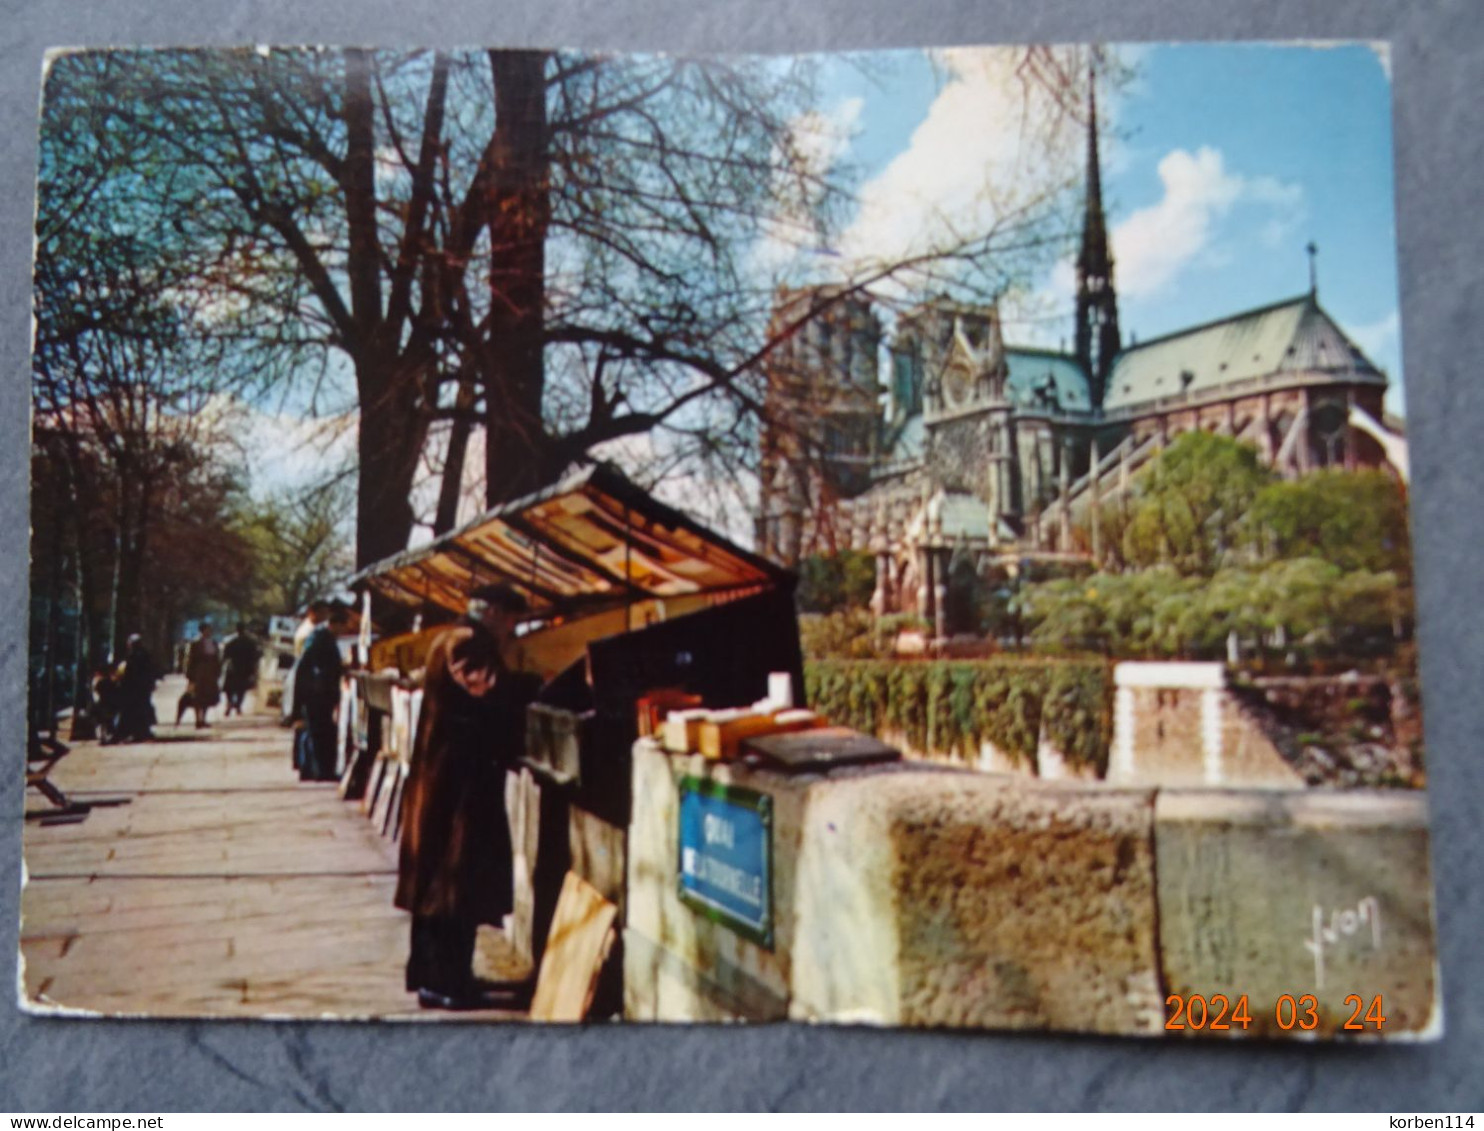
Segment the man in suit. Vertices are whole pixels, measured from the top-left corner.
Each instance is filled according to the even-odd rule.
[[[336,712],[339,705],[343,667],[338,644],[331,625],[331,607],[326,601],[315,601],[311,609],[315,624],[296,663],[293,674],[293,717],[296,721],[296,761],[302,781],[328,781],[337,779],[337,741]]]
[[[516,987],[481,984],[471,972],[478,924],[498,924],[513,908],[512,840],[505,808],[505,775],[524,750],[525,711],[541,685],[538,677],[509,670],[503,659],[515,627],[528,608],[523,596],[507,585],[493,585],[472,592],[465,617],[432,642],[425,669],[424,692],[403,806],[400,872],[395,904],[413,914],[406,986],[425,1008],[462,1009],[512,1007]]]
[[[242,716],[243,702],[246,694],[256,683],[258,663],[262,652],[248,632],[248,626],[244,623],[239,623],[235,634],[223,643],[223,690],[227,703],[223,716],[230,716],[235,709],[238,716]]]

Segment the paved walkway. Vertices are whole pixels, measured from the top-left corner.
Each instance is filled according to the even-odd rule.
[[[115,747],[79,741],[50,776],[74,801],[125,803],[98,806],[77,823],[26,822],[24,845],[27,880],[22,896],[21,946],[25,993],[35,1009],[58,1008],[114,1015],[298,1017],[448,1018],[420,1010],[402,986],[409,918],[391,905],[396,876],[396,844],[378,834],[357,804],[342,801],[334,784],[300,783],[290,764],[290,735],[271,714],[256,714],[220,720],[204,730],[170,724],[183,681],[173,676],[159,688],[157,742]],[[512,974],[501,935],[481,935],[481,972]],[[48,809],[40,795],[27,791],[27,813]],[[460,1019],[491,1019],[507,1014],[456,1014]]]

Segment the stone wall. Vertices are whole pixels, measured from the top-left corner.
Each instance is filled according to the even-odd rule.
[[[633,749],[634,803],[629,835],[627,908],[624,938],[625,1017],[668,1021],[775,1020],[787,1017],[791,978],[791,947],[765,948],[700,915],[678,900],[679,781],[687,773],[730,783],[742,777],[750,788],[762,788],[773,797],[774,870],[772,890],[776,935],[792,937],[794,870],[800,855],[798,840],[807,788],[780,775],[751,774],[707,761],[699,755],[667,756],[650,740],[640,740]]]
[[[917,749],[902,734],[888,729],[881,733],[882,740],[902,751],[904,758],[944,766],[975,769],[984,773],[1056,781],[1098,781],[1095,769],[1075,765],[1042,734],[1039,740],[1034,760],[1018,759],[988,741],[981,742],[978,751],[969,759],[959,753]]]
[[[1304,782],[1227,685],[1224,666],[1218,663],[1160,662],[1124,662],[1115,666],[1114,738],[1110,753],[1107,781],[1118,784],[1175,786],[1198,785],[1229,785],[1246,787],[1303,788]]]
[[[1296,793],[1162,792],[1155,816],[1162,974],[1170,994],[1248,996],[1253,1036],[1284,1036],[1274,1012],[1279,997],[1313,994],[1319,1002],[1319,1025],[1309,1036],[1334,1036],[1355,1011],[1344,999],[1355,994],[1367,1006],[1380,996],[1386,1021],[1381,1033],[1425,1034],[1440,1024],[1425,799],[1418,793],[1361,790]],[[1376,1036],[1369,1025],[1358,1034]]]
[[[1383,995],[1387,1036],[1431,1034],[1437,1022],[1425,801],[1420,794],[1374,791],[1315,794],[1200,789],[1181,792],[996,776],[915,761],[792,776],[665,753],[643,740],[636,746],[625,931],[625,1016],[651,1020],[797,1020],[1153,1034],[1163,1032],[1167,993],[1248,995],[1254,1026],[1244,1035],[1309,1036],[1275,1028],[1272,1007],[1282,993],[1320,995],[1324,1036],[1337,1031],[1347,994]],[[763,946],[694,911],[678,899],[678,782],[687,774],[765,792],[773,798],[773,946]],[[1317,975],[1313,939],[1318,938],[1325,973]]]
[[[912,762],[795,776],[707,762],[697,756],[669,756],[641,741],[635,755],[635,811],[630,841],[625,983],[627,1017],[652,1020],[797,1019],[916,1025],[1138,1032],[1157,1027],[1160,1005],[1156,971],[1151,792],[1106,789],[1086,792]],[[766,793],[773,797],[775,946],[767,949],[692,911],[678,899],[678,783],[684,775],[702,776]]]
[[[934,470],[938,481],[949,490],[967,492],[983,499],[986,494],[989,464],[994,453],[994,436],[996,425],[992,416],[985,412],[974,412],[932,424],[928,430],[929,464]]]
[[[855,843],[883,842],[891,861],[889,887],[896,947],[896,1000],[883,1020],[895,1025],[1044,1028],[1123,1033],[1151,1031],[1161,1023],[1155,942],[1152,795],[1142,791],[1074,791],[1038,783],[994,780],[971,774],[907,775],[855,781],[841,791],[837,832]],[[838,968],[818,961],[819,985],[800,979],[792,1013],[812,1020],[831,1018],[830,1002],[849,995]]]

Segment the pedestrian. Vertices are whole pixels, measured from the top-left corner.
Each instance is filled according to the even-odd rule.
[[[197,729],[207,727],[206,714],[220,699],[220,680],[222,663],[221,648],[213,638],[213,629],[209,619],[200,621],[198,637],[188,646],[184,667],[187,683],[186,691],[178,700],[176,726],[180,725],[188,708],[194,710]]]
[[[313,600],[305,607],[302,617],[293,634],[292,641],[292,658],[295,666],[318,623],[316,609],[329,610],[328,602],[321,600]],[[285,725],[292,725],[297,717],[294,701],[294,682],[291,671],[289,678],[283,681],[281,701],[281,716]],[[292,761],[295,768],[299,766],[299,745],[296,740],[292,753]]]
[[[249,634],[246,623],[239,623],[235,634],[223,643],[223,690],[226,700],[224,717],[228,717],[235,711],[241,717],[245,694],[256,684],[257,668],[262,653],[255,640]]]
[[[337,741],[336,712],[339,704],[343,667],[338,645],[330,623],[330,605],[324,601],[315,601],[309,610],[315,626],[307,637],[293,673],[293,716],[296,721],[295,742],[295,761],[302,780],[313,781],[335,780],[337,776]]]
[[[157,721],[153,701],[154,690],[162,674],[139,634],[128,636],[124,660],[113,680],[112,698],[115,714],[114,735],[117,741],[130,742],[154,741],[152,728]]]
[[[527,604],[510,586],[494,584],[471,593],[465,618],[433,641],[426,662],[422,704],[403,804],[399,880],[394,903],[413,914],[406,986],[424,1008],[469,1009],[511,1005],[510,993],[522,987],[477,982],[472,971],[475,936],[480,923],[498,924],[513,909],[513,869],[511,835],[505,807],[505,775],[524,750],[525,711],[541,685],[538,677],[507,670],[502,655]]]
[[[94,704],[93,711],[97,736],[102,745],[109,745],[120,741],[120,704],[119,683],[121,675],[111,664],[105,663],[96,668],[91,683]]]

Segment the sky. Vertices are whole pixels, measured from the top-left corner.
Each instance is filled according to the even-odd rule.
[[[1326,45],[1136,45],[1113,49],[1131,73],[1124,83],[1102,91],[1099,105],[1104,201],[1112,238],[1123,335],[1144,339],[1302,294],[1309,288],[1308,242],[1315,242],[1319,301],[1394,383],[1387,407],[1401,413],[1401,374],[1392,164],[1390,82],[1383,48],[1367,44]],[[846,257],[900,250],[906,239],[954,216],[981,223],[1000,207],[971,195],[988,179],[1032,183],[1038,171],[1081,178],[1085,148],[1074,140],[1060,162],[1024,150],[1024,87],[1012,79],[1017,50],[960,48],[942,52],[908,52],[832,63],[825,84],[824,111],[849,137],[838,153],[860,170],[860,204],[840,243]],[[1013,342],[1057,346],[1071,340],[1075,245],[1038,277],[1020,314],[1006,311],[1006,334]]]

